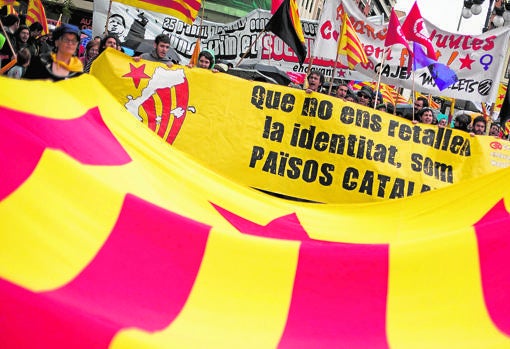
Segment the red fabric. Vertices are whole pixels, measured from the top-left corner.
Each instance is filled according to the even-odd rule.
[[[422,45],[426,48],[426,53],[428,57],[434,60],[437,60],[435,49],[430,38],[420,11],[416,2],[415,2],[402,26],[402,30],[403,34],[409,41],[413,41],[418,43]]]
[[[406,37],[402,31],[402,27],[401,26],[398,18],[394,10],[392,9],[389,23],[385,41],[385,48],[396,44],[400,44],[406,47],[410,53],[412,51]]]
[[[274,14],[280,6],[282,4],[283,0],[272,0],[271,14]]]

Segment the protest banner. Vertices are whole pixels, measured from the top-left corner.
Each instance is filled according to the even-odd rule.
[[[499,85],[503,71],[506,53],[510,36],[510,30],[508,26],[491,30],[479,35],[465,35],[444,31],[424,18],[422,23],[427,28],[430,35],[430,39],[438,57],[438,61],[453,70],[457,75],[458,81],[444,90],[440,90],[436,85],[429,71],[425,68],[416,71],[414,83],[408,67],[409,52],[407,48],[400,45],[393,45],[382,66],[381,60],[384,49],[384,44],[388,30],[387,25],[379,25],[369,22],[352,1],[332,0],[326,0],[319,23],[313,51],[315,56],[333,59],[336,55],[335,49],[340,29],[342,12],[347,12],[360,39],[363,43],[370,62],[357,67],[357,71],[365,76],[364,80],[376,80],[380,72],[382,82],[399,86],[429,94],[479,102],[494,102],[497,96]]]
[[[113,2],[110,14],[122,17],[124,25],[107,29],[120,36],[122,43],[131,48],[136,47],[142,41],[152,40],[157,34],[164,33],[170,35],[171,45],[181,55],[182,63],[187,63],[192,55],[197,37],[201,36],[202,49],[213,49],[217,58],[237,62],[251,46],[250,53],[243,59],[244,63],[267,63],[278,67],[285,71],[304,75],[308,71],[309,56],[301,66],[294,52],[279,38],[270,33],[264,33],[253,46],[252,44],[265,27],[271,16],[270,11],[260,10],[251,11],[248,15],[230,23],[218,23],[202,20],[202,31],[199,18],[190,26],[175,18]],[[413,90],[413,82],[407,71],[408,53],[406,48],[395,44],[381,68],[381,59],[388,26],[370,23],[350,1],[343,4],[369,59],[369,63],[359,66],[354,70],[349,70],[345,61],[334,68],[336,56],[337,40],[340,30],[340,14],[337,6],[342,4],[341,0],[326,1],[320,22],[301,19],[303,32],[309,54],[314,57],[312,68],[320,70],[327,77],[331,77],[334,72],[336,78],[365,81],[376,81],[380,71],[382,82]],[[447,89],[440,92],[426,67],[415,72],[414,89],[424,93],[480,102],[494,102],[497,96],[500,78],[504,68],[505,56],[510,36],[510,30],[508,26],[489,31],[479,35],[465,35],[450,33],[439,28],[424,19],[436,49],[439,53],[439,62],[446,65],[456,72],[459,80]],[[108,4],[106,0],[94,1],[94,36],[104,32]],[[145,47],[152,48],[150,41]]]
[[[214,171],[245,185],[276,193],[319,202],[363,202],[400,198],[443,187],[485,174],[510,165],[510,146],[508,142],[485,136],[473,137],[464,132],[432,125],[414,124],[405,119],[322,94],[307,94],[302,90],[279,85],[249,81],[222,73],[213,73],[207,70],[180,66],[168,69],[160,64],[147,61],[134,62],[132,58],[114,50],[108,50],[94,62],[91,73],[102,81],[107,81],[111,92],[132,114],[169,143],[189,154]]]

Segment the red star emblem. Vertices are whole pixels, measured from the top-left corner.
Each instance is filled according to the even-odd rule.
[[[145,66],[145,64],[141,65],[140,67],[136,67],[132,64],[130,62],[130,72],[121,77],[125,77],[132,78],[136,89],[138,87],[141,79],[147,79],[151,77],[144,72]]]
[[[343,70],[339,70],[338,73],[339,76],[343,78],[345,78],[345,71]]]
[[[467,55],[463,58],[458,59],[461,61],[461,65],[459,69],[461,69],[466,68],[471,70],[471,64],[476,61],[472,59],[471,59],[469,55],[470,54],[465,54]]]

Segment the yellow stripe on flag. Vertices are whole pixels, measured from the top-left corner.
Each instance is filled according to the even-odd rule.
[[[392,244],[390,251],[390,273],[387,315],[388,323],[387,328],[391,348],[434,348],[439,349],[464,348],[506,348],[510,346],[510,339],[496,329],[486,310],[480,282],[477,245],[473,229],[446,233],[442,236],[430,239],[421,239],[407,244]],[[422,292],[425,288],[429,292]]]
[[[238,236],[213,231],[209,239],[202,265],[187,303],[176,320],[166,329],[157,333],[150,334],[135,330],[127,330],[117,334],[110,349],[135,348],[142,343],[150,343],[155,347],[164,345],[177,348],[276,348],[286,323],[297,263],[300,242],[259,238],[245,235]],[[222,313],[221,320],[217,318]]]

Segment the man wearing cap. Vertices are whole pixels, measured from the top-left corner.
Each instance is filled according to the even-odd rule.
[[[374,93],[372,88],[368,86],[364,86],[357,92],[358,98],[358,102],[360,105],[367,106],[371,106],[371,105],[373,98]]]
[[[63,24],[55,29],[53,33],[53,37],[55,44],[55,51],[48,54],[39,56],[31,63],[27,72],[24,78],[31,79],[49,79],[55,81],[71,78],[81,75],[83,71],[83,63],[75,56],[81,35],[80,30],[76,26],[69,24]]]

